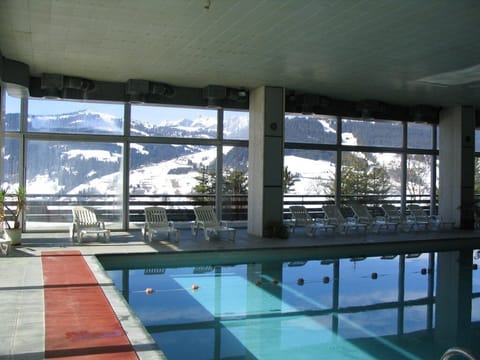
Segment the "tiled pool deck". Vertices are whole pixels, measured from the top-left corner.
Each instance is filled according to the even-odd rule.
[[[445,231],[353,234],[346,235],[318,233],[315,237],[306,237],[302,229],[299,229],[287,239],[266,239],[248,235],[245,229],[238,229],[235,243],[220,240],[208,242],[200,235],[196,238],[187,230],[182,230],[179,244],[166,241],[155,241],[151,244],[145,243],[139,231],[126,232],[113,232],[111,240],[108,244],[89,240],[83,244],[72,243],[67,233],[25,233],[21,245],[12,249],[9,255],[0,257],[0,297],[2,304],[0,315],[0,359],[43,359],[45,347],[44,302],[44,288],[41,255],[42,250],[80,250],[97,279],[136,351],[139,359],[164,359],[162,352],[156,349],[155,344],[121,296],[116,291],[111,281],[105,274],[95,255],[102,254],[117,254],[164,253],[195,252],[206,257],[211,257],[211,251],[232,251],[264,250],[277,249],[283,249],[292,257],[306,249],[314,256],[333,257],[348,254],[348,256],[393,254],[407,252],[444,251],[462,249],[480,249],[480,232],[455,230]]]

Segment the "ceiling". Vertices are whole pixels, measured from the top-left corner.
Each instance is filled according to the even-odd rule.
[[[265,85],[285,87],[300,92],[353,101],[374,100],[403,105],[427,104],[437,106],[471,105],[480,108],[480,0],[344,0],[334,1],[312,0],[17,0],[0,0],[0,50],[4,58],[28,64],[31,76],[39,76],[43,73],[55,73],[104,81],[125,82],[129,79],[144,79],[179,86],[202,88],[211,84],[250,89]]]

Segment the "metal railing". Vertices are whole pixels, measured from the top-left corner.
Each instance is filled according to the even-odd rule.
[[[72,206],[81,205],[94,207],[103,221],[121,223],[123,208],[120,195],[61,195],[29,194],[27,198],[27,207],[25,215],[27,226],[27,231],[32,228],[34,224],[41,224],[48,227],[48,223],[71,223],[72,219],[71,210]],[[144,208],[148,206],[161,206],[166,208],[169,218],[174,221],[190,221],[194,219],[193,207],[204,205],[215,205],[215,195],[174,195],[170,194],[150,195],[138,195],[132,194],[129,198],[128,222],[132,223],[144,221]],[[293,205],[302,205],[308,208],[309,212],[316,217],[323,217],[322,207],[326,204],[334,203],[334,195],[299,195],[285,194],[284,199],[284,218],[290,218],[289,207]],[[222,198],[222,218],[231,221],[237,220],[246,222],[248,215],[248,196],[244,194],[231,195],[226,193]],[[401,195],[371,196],[346,196],[342,199],[344,204],[354,201],[359,201],[366,205],[374,215],[383,215],[380,205],[384,203],[391,203],[400,207]],[[413,202],[421,204],[428,210],[430,206],[430,194],[406,198],[408,203]],[[349,208],[344,206],[345,215],[348,215]]]

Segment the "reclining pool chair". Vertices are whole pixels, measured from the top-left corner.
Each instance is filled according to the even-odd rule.
[[[220,233],[224,232],[228,234],[229,239],[233,242],[235,241],[236,229],[229,227],[226,221],[219,221],[214,210],[213,206],[201,206],[194,208],[195,220],[192,224],[192,232],[194,236],[197,236],[199,229],[203,229],[205,240],[209,241],[212,235],[215,236],[220,236]]]
[[[294,233],[296,226],[304,227],[307,236],[314,236],[318,229],[327,231],[330,230],[334,231],[336,227],[334,224],[327,224],[322,220],[313,218],[308,212],[305,206],[298,205],[296,206],[290,206],[289,208],[292,215],[293,224],[292,231]]]
[[[85,235],[89,235],[93,234],[97,236],[97,240],[101,233],[104,237],[106,243],[110,240],[110,230],[106,228],[104,222],[98,220],[95,210],[93,208],[84,206],[76,206],[72,208],[73,221],[70,230],[70,235],[73,242],[76,232],[78,242],[81,243]]]
[[[367,229],[367,224],[358,223],[354,218],[350,218],[346,219],[341,212],[339,208],[335,205],[326,205],[322,207],[325,214],[325,221],[329,224],[336,225],[339,230],[344,233],[347,234],[349,230],[361,230],[365,233]]]
[[[400,209],[392,204],[382,204],[381,207],[384,212],[385,219],[390,222],[394,222],[398,223],[398,228],[405,231],[409,231],[413,229],[414,225],[415,225],[413,221],[407,218],[401,213]]]
[[[428,215],[425,211],[420,205],[416,204],[411,204],[407,206],[409,212],[409,216],[414,223],[416,227],[420,227],[426,230],[438,230],[447,226],[453,227],[454,223],[449,223],[443,222],[442,217],[438,215]]]
[[[391,229],[396,232],[399,223],[397,222],[388,220],[385,216],[373,216],[365,205],[358,203],[353,203],[349,205],[354,214],[357,223],[361,223],[365,224],[375,232],[378,232],[382,229],[387,230]]]
[[[148,235],[149,242],[152,242],[153,235],[156,233],[162,233],[167,234],[167,239],[170,240],[170,234],[175,234],[175,241],[178,242],[179,240],[179,230],[174,227],[174,223],[168,220],[167,216],[166,209],[162,207],[147,207],[144,209],[145,215],[145,221],[144,226],[142,230],[145,241]]]

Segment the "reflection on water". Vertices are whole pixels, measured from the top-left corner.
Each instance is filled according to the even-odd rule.
[[[480,355],[480,345],[473,341],[478,335],[480,280],[477,269],[478,253],[469,251],[441,253],[405,254],[395,256],[328,259],[315,259],[230,265],[198,264],[187,267],[134,268],[107,271],[168,359],[437,359],[451,346],[462,346]]]

